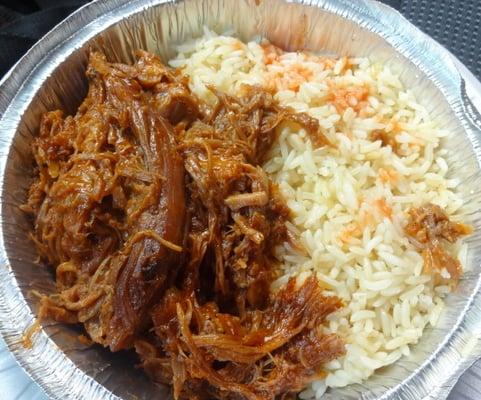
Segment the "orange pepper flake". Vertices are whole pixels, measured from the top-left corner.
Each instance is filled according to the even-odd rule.
[[[389,168],[390,169],[379,168],[378,172],[380,178],[382,182],[387,183],[394,183],[397,181],[398,177],[398,173],[394,170]]]
[[[285,63],[281,56],[287,53],[278,47],[268,42],[261,43],[264,54],[264,61],[268,70],[266,78],[268,89],[276,91],[288,89],[295,92],[299,91],[299,89],[302,83],[311,81],[314,77],[313,71],[301,63],[295,64]],[[304,59],[308,61],[315,62],[323,66],[324,69],[331,68],[335,65],[335,61],[331,59],[308,54],[303,54]],[[270,66],[281,67],[273,71]]]
[[[382,214],[386,217],[390,219],[392,219],[392,208],[389,206],[384,198],[380,198],[375,201],[375,203],[376,205]]]
[[[358,224],[354,223],[350,223],[346,227],[341,233],[338,238],[344,243],[346,243],[350,242],[351,238],[355,237],[359,237],[362,233],[362,232]]]
[[[367,103],[367,99],[369,95],[369,89],[367,85],[356,87],[338,87],[332,82],[328,81],[329,90],[327,98],[327,101],[333,104],[337,108],[338,113],[342,114],[347,108],[351,107],[354,111],[359,112],[366,107]]]
[[[393,117],[392,117],[390,121],[389,120],[389,124],[391,128],[391,132],[396,133],[398,133],[402,131],[402,129],[398,120]]]
[[[283,50],[276,46],[268,42],[264,42],[260,45],[263,49],[264,53],[264,61],[266,65],[274,63],[274,62],[279,60],[280,55],[284,54]]]
[[[241,40],[237,40],[233,42],[231,46],[234,51],[241,50],[242,50],[246,47],[245,44],[240,41]]]
[[[307,61],[322,63],[325,70],[332,69],[333,69],[337,61],[337,60],[332,58],[326,57],[321,57],[312,55],[308,55],[306,58]]]
[[[325,62],[325,68],[332,69],[334,68],[335,64],[336,63],[334,59],[326,59]]]
[[[363,118],[366,118],[372,115],[373,114],[372,110],[368,110],[369,102],[367,101],[361,101],[359,104],[359,116]]]

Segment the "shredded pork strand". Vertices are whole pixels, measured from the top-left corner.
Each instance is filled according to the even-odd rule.
[[[218,100],[214,108],[203,104],[190,92],[187,78],[179,71],[167,68],[152,54],[140,51],[135,65],[109,63],[102,54],[92,52],[87,70],[89,92],[75,115],[65,117],[60,110],[43,115],[39,135],[31,145],[38,170],[24,209],[32,215],[34,224],[33,238],[41,258],[56,269],[57,294],[41,296],[39,315],[67,323],[82,323],[89,339],[112,350],[135,349],[145,371],[156,381],[172,385],[175,399],[275,399],[299,391],[309,382],[322,376],[324,363],[344,354],[344,344],[339,337],[322,333],[321,326],[326,316],[343,305],[337,297],[324,297],[318,282],[313,276],[300,283],[292,279],[274,295],[269,289],[277,274],[273,248],[289,239],[286,227],[289,211],[275,186],[260,167],[276,136],[276,128],[285,123],[301,124],[319,146],[328,144],[315,119],[279,106],[270,94],[261,88],[245,86],[241,97],[234,98],[209,87]]]
[[[456,285],[462,272],[461,265],[459,261],[451,256],[445,248],[443,242],[455,243],[461,237],[472,233],[472,227],[464,224],[451,221],[448,216],[438,205],[428,203],[420,207],[409,210],[409,221],[405,228],[407,235],[412,238],[421,250],[424,260],[424,266],[427,271],[435,271],[440,272],[444,267],[450,275],[452,284]]]

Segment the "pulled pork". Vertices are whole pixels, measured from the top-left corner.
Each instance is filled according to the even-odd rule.
[[[420,249],[424,259],[424,265],[427,271],[441,271],[444,267],[450,275],[453,284],[457,284],[462,271],[461,266],[459,261],[450,255],[443,245],[443,242],[455,243],[462,236],[472,233],[472,227],[467,225],[450,221],[448,216],[439,206],[429,203],[417,208],[409,210],[410,219],[404,230]]]
[[[38,172],[24,209],[34,217],[33,237],[41,258],[55,268],[58,293],[41,298],[39,315],[68,323],[82,323],[91,340],[115,351],[135,348],[144,369],[155,381],[172,384],[175,398],[271,399],[301,390],[306,383],[322,376],[322,364],[344,354],[344,344],[338,336],[323,334],[321,325],[327,315],[343,306],[337,297],[323,297],[318,281],[311,277],[301,283],[292,279],[274,295],[269,290],[276,273],[273,248],[288,239],[285,223],[289,218],[289,212],[275,186],[260,167],[276,136],[276,128],[282,123],[299,124],[307,130],[318,145],[328,144],[315,119],[277,105],[271,95],[259,88],[247,86],[239,99],[210,88],[219,101],[211,108],[200,102],[189,90],[188,79],[179,72],[165,67],[156,56],[139,51],[137,62],[132,66],[107,62],[102,54],[92,52],[88,66],[89,92],[75,116],[63,117],[61,110],[43,115],[39,136],[32,145]]]
[[[372,141],[376,141],[380,140],[381,141],[381,145],[384,147],[390,146],[392,150],[395,154],[399,155],[400,151],[400,144],[396,141],[395,134],[392,132],[387,132],[381,129],[377,129],[371,132],[371,139]]]

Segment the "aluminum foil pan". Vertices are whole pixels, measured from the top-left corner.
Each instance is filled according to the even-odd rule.
[[[0,83],[0,180],[1,184],[0,287],[0,330],[8,346],[21,364],[52,399],[169,399],[169,389],[151,384],[142,372],[134,368],[135,359],[128,354],[112,354],[99,347],[85,347],[77,341],[78,329],[58,324],[44,324],[29,350],[22,346],[22,334],[34,321],[36,302],[29,293],[33,289],[48,293],[54,290],[52,273],[34,263],[36,256],[34,247],[27,237],[32,224],[17,207],[25,201],[33,166],[29,145],[38,128],[40,115],[45,111],[60,108],[73,113],[86,91],[85,68],[89,49],[102,49],[112,61],[133,62],[133,50],[140,48],[155,52],[166,58],[173,55],[173,45],[202,34],[203,25],[219,32],[233,28],[244,41],[260,34],[286,49],[304,49],[366,57],[387,63],[400,73],[404,82],[452,134],[446,139],[452,175],[462,180],[460,189],[466,202],[462,218],[475,226],[475,233],[468,239],[469,251],[468,269],[455,293],[448,296],[445,311],[437,328],[428,330],[409,356],[379,371],[365,384],[330,391],[325,397],[335,399],[444,399],[458,377],[481,353],[481,293],[480,289],[481,221],[479,211],[481,204],[481,125],[479,117],[466,92],[466,85],[451,57],[444,49],[419,31],[394,11],[371,0],[317,0],[306,1],[260,0],[188,0],[173,2],[158,0],[112,0],[95,2],[84,7],[59,25],[30,50]]]

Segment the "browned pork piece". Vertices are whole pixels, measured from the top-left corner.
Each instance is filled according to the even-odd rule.
[[[299,391],[310,381],[322,377],[322,364],[344,353],[344,345],[339,337],[322,333],[322,323],[327,315],[342,306],[339,298],[324,296],[316,279],[312,277],[301,283],[293,279],[273,295],[269,289],[277,273],[273,249],[288,239],[286,227],[289,211],[275,186],[260,167],[276,136],[276,128],[283,123],[298,124],[305,128],[319,145],[328,144],[315,118],[278,106],[270,94],[260,88],[245,87],[241,98],[231,97],[210,87],[218,100],[214,108],[203,104],[190,92],[187,78],[179,72],[165,67],[157,57],[141,51],[134,66],[110,63],[99,53],[91,54],[87,74],[90,90],[75,116],[64,117],[59,110],[44,114],[39,136],[32,145],[38,172],[24,209],[34,215],[33,239],[43,260],[55,267],[58,293],[42,297],[39,315],[70,323],[82,323],[91,340],[116,351],[135,347],[144,368],[154,380],[173,385],[175,398],[269,399]]]
[[[35,236],[41,255],[56,267],[59,295],[44,300],[45,306],[53,301],[68,311],[84,324],[92,339],[116,350],[131,346],[133,336],[150,324],[149,307],[159,296],[164,288],[172,284],[182,262],[182,247],[185,235],[185,192],[183,160],[178,152],[174,128],[165,115],[175,118],[177,123],[187,123],[198,114],[197,105],[190,96],[183,100],[182,110],[173,109],[169,83],[174,88],[183,87],[183,78],[176,77],[157,60],[144,52],[135,67],[107,63],[102,55],[93,53],[87,73],[90,81],[89,91],[76,116],[62,119],[60,112],[48,113],[44,116],[39,137],[33,145],[41,182],[32,185],[28,206],[36,213]],[[176,91],[176,105],[189,93]]]
[[[422,251],[425,267],[429,271],[441,271],[444,267],[448,271],[454,284],[457,283],[462,272],[460,262],[451,256],[443,246],[443,241],[454,243],[461,237],[471,233],[473,228],[467,225],[450,221],[448,215],[438,206],[434,204],[428,203],[420,207],[409,210],[410,219],[405,228],[405,232],[410,236]]]
[[[248,88],[244,97],[237,99],[215,91],[218,98],[217,106],[201,120],[197,121],[182,136],[180,148],[185,160],[185,166],[190,178],[189,188],[193,220],[191,237],[197,243],[196,247],[205,249],[206,255],[192,257],[201,261],[207,256],[208,262],[206,267],[215,266],[213,271],[202,271],[214,277],[214,282],[208,284],[214,288],[216,300],[223,304],[230,304],[235,312],[242,316],[247,306],[260,307],[265,305],[274,274],[272,248],[286,239],[285,222],[288,218],[289,212],[274,186],[259,165],[275,138],[275,127],[285,119],[299,120],[299,117],[293,118],[291,113],[277,106],[270,95],[260,89]],[[310,122],[310,117],[305,116],[306,121]]]
[[[396,141],[395,134],[394,132],[385,132],[387,131],[380,129],[378,129],[371,132],[371,140],[374,141],[380,140],[383,147],[384,146],[385,147],[390,146],[392,150],[394,153],[399,155],[399,150],[400,144]]]
[[[248,310],[243,318],[230,314],[220,312],[219,306],[211,301],[200,306],[193,295],[187,296],[182,291],[172,290],[152,312],[157,339],[161,340],[165,353],[146,341],[139,341],[136,345],[145,369],[155,380],[167,382],[173,379],[175,398],[222,399],[273,399],[278,396],[302,390],[306,383],[323,377],[322,364],[344,354],[344,343],[339,337],[322,333],[319,326],[327,315],[342,306],[337,297],[324,297],[316,279],[311,277],[297,288],[295,279],[291,279],[287,285],[269,299],[267,307],[263,310]]]

